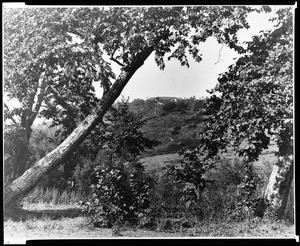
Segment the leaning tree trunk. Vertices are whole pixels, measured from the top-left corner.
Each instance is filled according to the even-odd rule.
[[[293,156],[282,157],[278,158],[277,163],[274,164],[272,172],[269,178],[269,182],[265,191],[265,197],[269,201],[271,206],[276,209],[277,215],[276,215],[278,219],[282,219],[286,206],[291,185],[293,178]]]
[[[87,116],[69,136],[55,149],[38,161],[21,176],[12,182],[5,190],[4,205],[8,207],[20,199],[34,188],[42,178],[48,174],[53,169],[66,160],[71,153],[78,147],[92,130],[102,119],[104,115],[121,93],[123,89],[132,76],[148,57],[153,50],[153,47],[148,47],[136,56],[136,60],[129,66],[125,66],[122,70],[119,76],[110,89],[102,98],[91,114]]]

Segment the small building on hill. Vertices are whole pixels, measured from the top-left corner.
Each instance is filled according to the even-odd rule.
[[[148,100],[152,101],[152,100],[156,102],[158,105],[162,105],[167,102],[179,102],[177,101],[181,99],[174,97],[152,97],[146,100]]]

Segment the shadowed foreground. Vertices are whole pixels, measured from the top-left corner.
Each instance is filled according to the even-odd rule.
[[[135,228],[124,227],[111,229],[105,228],[94,228],[91,224],[89,218],[84,216],[80,209],[68,206],[48,205],[28,205],[22,209],[5,215],[4,222],[4,243],[23,243],[27,240],[32,239],[64,239],[62,238],[87,239],[108,238],[115,237],[134,238],[139,237],[143,238],[156,237],[235,237],[277,237],[294,238],[294,226],[283,221],[275,222],[264,220],[249,222],[202,221],[196,224],[191,228],[173,227],[168,228],[163,226],[154,230]]]

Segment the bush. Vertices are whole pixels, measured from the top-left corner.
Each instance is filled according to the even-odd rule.
[[[194,111],[198,111],[205,108],[205,102],[202,100],[198,100],[194,103],[193,110]]]
[[[188,129],[190,129],[197,128],[197,124],[190,124],[192,125],[188,125]]]
[[[171,153],[178,152],[181,147],[179,146],[181,145],[172,142],[168,144],[167,145],[164,152],[167,153]]]
[[[149,197],[151,185],[151,178],[145,174],[143,166],[137,162],[130,162],[125,163],[121,162],[115,162],[111,160],[110,162],[103,163],[96,168],[97,182],[91,186],[92,195],[89,201],[83,204],[85,212],[88,212],[95,227],[111,227],[117,224],[122,224],[127,223],[136,224],[140,220],[144,219],[148,215],[150,202]]]
[[[247,217],[247,213],[244,207],[250,207],[253,211],[255,216],[261,216],[263,212],[260,210],[265,210],[264,206],[266,206],[265,202],[261,197],[260,191],[261,183],[261,178],[254,169],[252,179],[255,185],[251,188],[250,193],[247,187],[245,189],[245,177],[249,174],[243,162],[236,158],[232,163],[228,160],[221,160],[218,164],[215,169],[211,170],[208,175],[209,178],[214,180],[214,182],[208,185],[207,189],[204,192],[204,198],[201,204],[204,208],[206,216],[213,217],[220,219],[224,219],[225,218],[239,221],[243,220]]]
[[[202,214],[202,209],[198,206],[201,199],[202,194],[204,190],[211,181],[207,178],[206,174],[210,167],[208,163],[199,158],[199,150],[196,148],[190,148],[183,145],[179,152],[179,153],[183,158],[180,162],[172,166],[170,166],[168,171],[173,175],[175,180],[179,183],[183,185],[182,194],[182,199],[187,209],[193,213],[194,215],[198,215]]]
[[[91,191],[90,187],[93,182],[95,183],[96,177],[95,169],[97,165],[101,162],[104,162],[109,160],[110,156],[110,151],[106,150],[100,150],[97,155],[95,160],[91,160],[88,156],[87,158],[82,158],[78,164],[77,165],[73,174],[73,177],[75,181],[75,187],[76,189],[87,197],[89,196]]]
[[[180,131],[176,131],[174,130],[170,132],[172,133],[171,134],[172,136],[179,135]]]
[[[184,101],[182,100],[178,102],[177,105],[177,110],[179,111],[183,111],[188,110],[188,104]]]
[[[175,126],[173,129],[173,131],[180,131],[181,130],[181,126]]]
[[[162,107],[162,110],[166,112],[171,112],[176,109],[177,105],[176,103],[172,101],[170,101],[166,102]]]

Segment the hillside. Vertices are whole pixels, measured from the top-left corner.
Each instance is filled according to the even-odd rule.
[[[183,99],[172,97],[157,97],[146,100],[136,99],[131,104],[131,110],[140,113],[145,118],[146,122],[142,130],[145,136],[158,141],[158,145],[152,149],[147,151],[142,157],[140,161],[145,165],[146,171],[159,170],[169,164],[179,161],[181,158],[178,153],[181,143],[191,146],[195,146],[197,142],[196,134],[200,131],[203,126],[204,117],[202,113],[205,106],[205,99],[198,100],[194,98],[187,99]],[[273,143],[269,145],[269,149],[264,151],[257,162],[253,164],[262,171],[268,172],[269,167],[265,165],[267,163],[272,164],[275,160],[276,145]],[[231,161],[240,158],[232,153],[224,153],[221,158]]]
[[[157,140],[158,144],[152,150],[148,150],[144,156],[153,156],[163,154],[177,153],[181,143],[191,146],[197,144],[196,135],[201,129],[203,120],[202,111],[205,104],[204,100],[198,100],[194,98],[186,99],[182,99],[171,97],[158,97],[156,98],[151,98],[147,100],[137,99],[131,103],[131,110],[142,115],[146,122],[143,128],[141,129],[145,136],[151,139]]]

